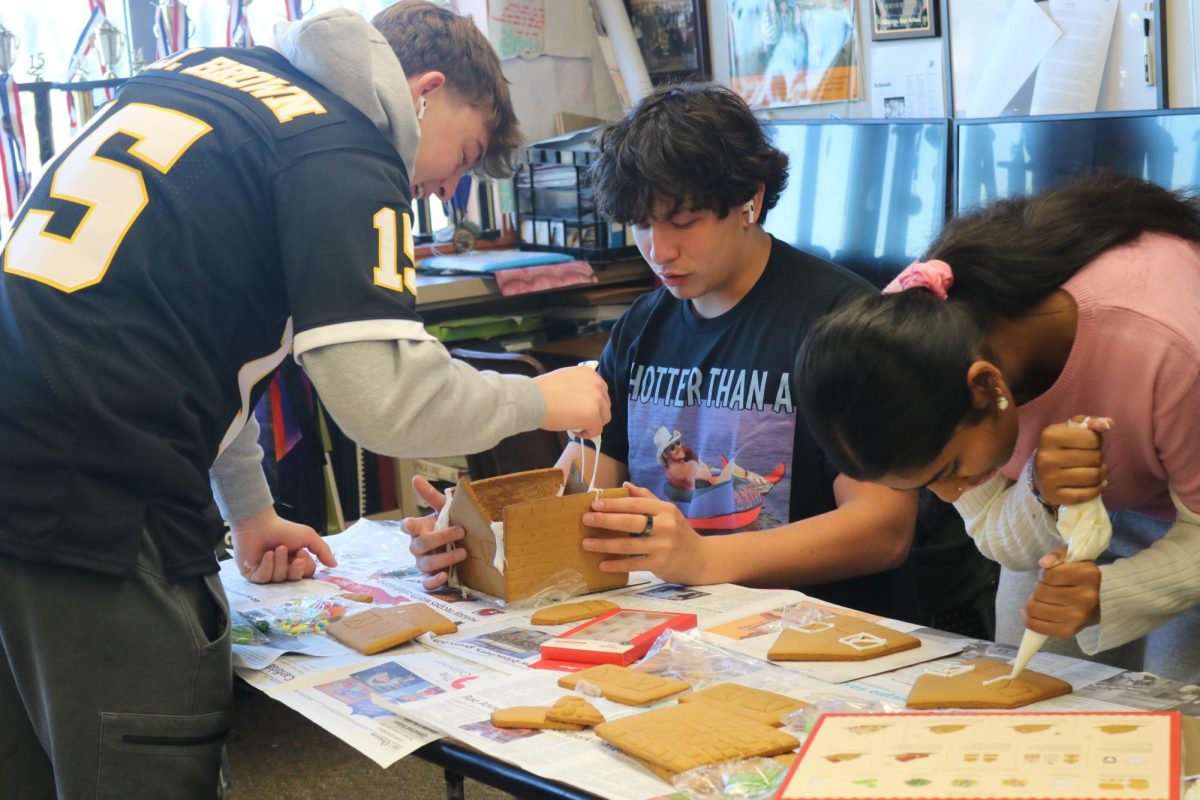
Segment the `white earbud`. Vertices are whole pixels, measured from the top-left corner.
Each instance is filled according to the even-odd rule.
[[[756,221],[756,206],[753,198],[744,203],[744,209],[747,213],[749,222],[752,224]]]
[[[419,121],[423,120],[428,104],[426,98],[422,95],[419,99],[419,107],[415,118]]]

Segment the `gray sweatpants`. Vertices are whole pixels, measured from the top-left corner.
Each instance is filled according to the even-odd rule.
[[[1042,650],[1110,664],[1128,670],[1149,672],[1188,683],[1200,683],[1200,606],[1181,614],[1143,638],[1092,656],[1084,655],[1074,640],[1049,639]],[[996,601],[997,620],[996,641],[1009,644],[1018,645],[1024,629],[1020,612],[1032,595],[1038,579],[1039,572],[1018,572],[1002,569]],[[1166,532],[1169,524],[1127,512],[1117,512],[1112,515],[1113,537],[1108,559],[1128,556],[1147,546]]]
[[[231,669],[228,606],[217,575],[171,583],[163,576],[160,558],[148,535],[144,538],[134,579],[126,581],[81,571],[0,558],[0,798],[205,798],[217,795],[221,747],[231,725]]]

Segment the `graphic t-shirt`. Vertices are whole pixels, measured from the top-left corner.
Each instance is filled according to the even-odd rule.
[[[631,481],[674,503],[698,532],[708,535],[772,528],[837,509],[832,486],[837,474],[822,455],[794,406],[791,376],[795,355],[807,330],[819,317],[872,287],[853,273],[773,239],[770,257],[761,278],[737,306],[718,317],[706,320],[662,288],[638,299],[614,328],[599,368],[612,394],[612,420],[603,433],[602,452],[627,465]],[[891,572],[815,587],[800,587],[818,597],[896,616],[897,576]]]

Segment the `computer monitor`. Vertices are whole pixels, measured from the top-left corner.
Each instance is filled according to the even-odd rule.
[[[1018,117],[960,121],[956,125],[955,213],[967,211],[1003,197],[1032,193],[1099,169],[1111,169],[1144,178],[1174,189],[1200,185],[1200,111],[1195,109],[1054,116]]]
[[[774,236],[801,249],[823,256],[855,271],[881,287],[910,262],[921,255],[946,221],[949,191],[949,120],[818,120],[774,121],[765,124],[776,145],[790,156],[790,177],[777,206],[769,212],[763,227]]]

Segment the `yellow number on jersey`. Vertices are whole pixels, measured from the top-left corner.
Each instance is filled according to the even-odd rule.
[[[378,232],[378,266],[374,267],[373,277],[376,285],[397,291],[403,291],[407,288],[415,297],[416,291],[415,269],[412,265],[414,261],[414,247],[409,214],[401,214],[403,247],[407,262],[402,277],[399,271],[399,260],[397,246],[397,216],[394,209],[385,207],[377,212],[373,218],[374,226]]]
[[[136,139],[127,152],[149,167],[165,175],[196,141],[212,129],[208,124],[180,112],[146,104],[130,103],[103,119],[72,152],[59,163],[51,178],[50,197],[87,206],[87,210],[71,236],[62,236],[46,231],[54,212],[31,207],[10,238],[4,257],[4,271],[41,282],[65,292],[73,292],[101,282],[123,239],[149,201],[141,168],[131,167],[97,155],[100,148],[120,132]]]

